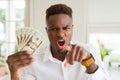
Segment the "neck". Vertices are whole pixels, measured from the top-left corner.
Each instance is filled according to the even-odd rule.
[[[62,52],[59,52],[51,47],[51,52],[53,57],[61,61],[64,61],[66,53],[68,53],[66,51]]]

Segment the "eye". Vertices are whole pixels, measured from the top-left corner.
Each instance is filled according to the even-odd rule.
[[[69,26],[65,27],[63,27],[63,30],[70,30],[72,28]]]
[[[51,28],[52,31],[57,31],[57,28]]]
[[[55,31],[59,30],[57,29],[59,28],[55,28],[51,27],[53,28],[48,28],[48,30]]]

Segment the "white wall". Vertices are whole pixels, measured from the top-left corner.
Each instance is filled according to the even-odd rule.
[[[120,33],[120,0],[88,0],[88,14],[87,21],[88,19],[87,24],[87,32],[89,38],[89,34],[92,33]]]
[[[120,23],[120,0],[88,0],[88,23]]]
[[[105,32],[112,33],[116,32],[120,33],[120,0],[31,0],[31,9],[30,16],[30,25],[37,28],[46,35],[45,29],[44,29],[46,25],[45,22],[45,11],[51,4],[60,3],[64,3],[72,7],[74,14],[73,12],[74,26],[74,30],[73,41],[82,42],[87,42],[89,35],[89,33],[94,32],[100,32],[107,33]]]
[[[74,27],[73,41],[77,41],[78,43],[82,42],[86,42],[86,24],[85,26],[86,22],[86,15],[85,17],[87,9],[84,8],[86,8],[85,4],[86,6],[86,0],[31,0],[31,11],[30,9],[31,13],[30,20],[30,24],[32,27],[36,27],[37,28],[46,35],[45,29],[44,29],[46,25],[45,22],[45,10],[51,5],[57,3],[64,3],[68,5],[73,9],[73,13]]]

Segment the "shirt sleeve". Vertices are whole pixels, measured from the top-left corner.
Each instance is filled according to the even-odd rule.
[[[93,56],[95,60],[95,62],[99,67],[96,72],[95,72],[91,74],[85,73],[85,75],[87,78],[87,80],[111,80],[108,72],[106,67],[105,67],[104,63],[101,59],[99,50],[94,47],[91,45],[87,45],[87,49]]]
[[[32,68],[29,66],[24,68],[21,70],[20,76],[20,80],[36,80],[36,78]]]
[[[85,75],[87,78],[87,80],[111,80],[110,77],[107,72],[100,67],[99,67],[97,71],[95,73],[91,74],[85,73]]]

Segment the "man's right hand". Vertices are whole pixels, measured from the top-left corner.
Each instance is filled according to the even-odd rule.
[[[20,69],[31,64],[32,64],[32,63],[34,60],[34,56],[33,55],[28,52],[30,51],[22,51],[15,53],[16,54],[9,55],[7,61],[11,75],[11,77],[19,76]],[[17,79],[12,79],[15,80]]]

